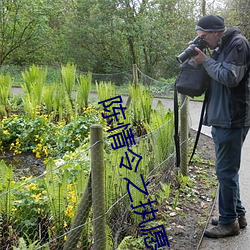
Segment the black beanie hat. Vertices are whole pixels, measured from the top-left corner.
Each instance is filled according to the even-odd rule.
[[[207,15],[209,16],[205,16],[201,17],[197,24],[195,28],[195,30],[202,30],[208,32],[218,32],[223,31],[225,30],[224,19],[221,17],[217,15],[216,16],[212,15]]]

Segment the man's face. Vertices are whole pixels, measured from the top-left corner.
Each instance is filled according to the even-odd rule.
[[[208,32],[201,30],[197,30],[196,32],[198,36],[202,38],[207,43],[209,48],[211,49],[215,49],[218,45],[219,39],[220,41],[221,33],[222,32]]]

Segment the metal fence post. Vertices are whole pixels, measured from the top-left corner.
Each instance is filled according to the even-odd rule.
[[[92,194],[93,216],[93,223],[94,239],[94,243],[93,250],[106,250],[106,228],[105,205],[105,197],[104,174],[104,154],[103,137],[103,133],[102,126],[98,124],[95,124],[90,127],[91,145],[91,153],[92,187]]]

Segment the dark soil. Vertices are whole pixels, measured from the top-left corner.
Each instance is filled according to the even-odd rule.
[[[13,155],[13,153],[12,152],[8,152],[1,156],[0,155],[0,160],[4,160],[5,164],[8,165],[12,165],[15,178],[17,180],[24,176],[26,177],[33,176],[38,176],[44,173],[45,169],[45,166],[43,162],[44,159],[37,159],[34,154],[30,153],[24,153],[17,155]]]

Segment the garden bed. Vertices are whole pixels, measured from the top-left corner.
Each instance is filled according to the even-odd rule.
[[[0,161],[1,167],[0,226],[1,246],[8,247],[25,245],[29,247],[48,246],[52,249],[60,249],[66,241],[73,219],[78,211],[78,205],[88,180],[91,166],[90,157],[90,126],[97,123],[103,125],[105,152],[105,206],[107,210],[108,236],[107,249],[132,250],[146,249],[141,226],[145,222],[148,230],[159,224],[164,225],[172,249],[194,249],[198,244],[216,193],[216,180],[213,165],[208,157],[209,149],[213,152],[211,139],[202,136],[194,162],[189,168],[188,176],[182,176],[174,166],[173,114],[162,102],[158,102],[154,110],[152,110],[153,98],[149,90],[140,85],[135,86],[129,85],[131,104],[128,108],[121,108],[121,96],[116,96],[115,86],[111,83],[97,83],[97,100],[101,103],[116,99],[107,105],[97,105],[97,101],[89,105],[91,74],[76,76],[76,69],[74,65],[62,66],[62,82],[49,86],[45,84],[45,71],[34,66],[24,73],[23,97],[9,95],[11,88],[11,79],[9,75],[4,77],[6,88],[4,102],[1,107],[0,148],[7,165]],[[128,125],[132,126],[131,130],[136,139],[136,144],[132,139],[130,145],[114,148],[111,140]],[[138,185],[142,183],[140,176],[148,176],[150,183],[147,193],[136,190],[131,190],[135,207],[140,209],[132,211],[126,183],[128,180]],[[93,242],[93,223],[91,213],[82,239],[76,239],[79,249],[91,249]],[[154,204],[152,207],[158,211],[156,216],[140,206],[145,198],[146,193]],[[114,123],[106,118],[111,117],[109,107],[116,102],[113,112],[120,109],[123,115]],[[35,74],[40,84],[33,81]],[[75,95],[72,95],[72,89],[76,89]],[[120,127],[122,121],[127,124]],[[126,155],[128,146],[130,155]],[[131,160],[132,166],[126,166]],[[151,215],[156,217],[152,219],[148,219]],[[77,76],[78,84],[74,85]],[[113,114],[116,118],[119,112]],[[7,167],[10,162],[13,167]],[[135,155],[138,159],[133,162]],[[138,167],[140,160],[142,164]]]
[[[202,239],[204,230],[211,211],[213,207],[217,191],[217,181],[215,173],[214,162],[215,158],[214,151],[214,147],[212,139],[206,136],[201,134],[197,150],[197,155],[194,160],[194,162],[189,168],[188,176],[190,177],[191,182],[187,183],[186,187],[180,189],[178,204],[175,211],[172,208],[172,202],[175,198],[175,194],[172,194],[171,198],[169,199],[171,202],[164,202],[160,207],[161,211],[167,215],[167,234],[169,238],[170,245],[170,249],[175,250],[179,250],[183,249],[190,250],[198,249],[201,239]],[[191,136],[194,137],[194,132],[191,130]]]
[[[212,139],[204,135],[201,135],[197,150],[197,154],[194,158],[194,163],[189,166],[188,179],[178,177],[176,169],[172,172],[171,179],[171,191],[168,198],[164,197],[157,197],[158,203],[156,207],[158,209],[157,218],[158,221],[163,221],[170,245],[170,248],[165,248],[175,250],[183,249],[192,250],[197,249],[201,240],[205,226],[214,202],[215,194],[216,196],[217,184],[213,163],[214,159],[214,151]],[[37,159],[34,154],[25,153],[15,156],[4,157],[7,164],[11,163],[16,177],[29,176],[31,173],[34,177],[43,173],[45,169],[42,159]],[[134,243],[132,238],[131,244],[127,242],[126,247],[132,250],[140,249],[138,241]],[[157,183],[157,177],[164,185],[164,180],[161,173],[153,177],[155,178],[154,183]],[[194,138],[194,132],[191,130],[191,137]],[[154,193],[153,187],[149,193]],[[116,225],[110,225],[111,229]],[[117,248],[121,250],[125,248]]]
[[[198,249],[202,239],[204,230],[214,203],[217,191],[217,181],[215,173],[214,162],[215,158],[213,140],[205,135],[201,134],[197,150],[197,154],[194,157],[193,163],[188,167],[188,177],[178,176],[178,170],[174,166],[174,160],[167,163],[172,165],[171,175],[163,171],[159,171],[151,177],[153,184],[149,191],[151,200],[156,198],[157,204],[153,209],[158,209],[157,216],[157,223],[163,223],[170,245],[170,249],[166,246],[160,249],[183,250],[181,249],[192,250]],[[127,221],[121,223],[121,218],[127,217],[124,214],[117,215],[119,220],[118,225],[112,225],[119,231],[123,231],[124,235],[123,241],[117,249],[120,250],[135,250],[142,249],[146,250],[148,248],[143,248],[144,243],[142,238],[136,238],[130,235],[135,235],[135,228],[128,217]],[[195,132],[191,130],[191,138],[195,138]],[[167,184],[171,182],[171,189],[167,191]],[[191,139],[190,147],[194,146]]]
[[[14,153],[10,152],[9,153],[5,153],[5,155],[4,156],[0,156],[0,160],[4,160],[5,164],[7,165],[11,164],[13,168],[14,175],[16,180],[20,179],[21,177],[38,176],[44,173],[45,170],[44,159],[37,159],[33,153],[23,153],[18,155],[14,155],[12,154]]]

